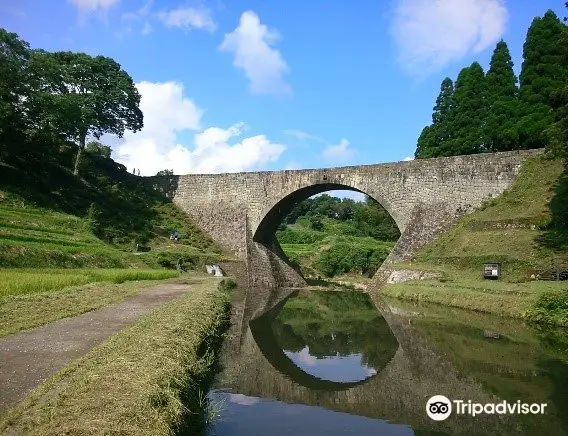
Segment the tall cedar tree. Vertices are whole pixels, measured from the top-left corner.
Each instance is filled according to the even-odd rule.
[[[452,131],[452,137],[443,143],[440,156],[462,155],[478,153],[486,151],[484,140],[484,126],[486,115],[486,88],[485,75],[483,69],[479,63],[475,62],[461,70],[456,81],[454,95],[454,106],[449,116],[448,131]]]
[[[126,129],[136,132],[143,127],[143,114],[139,108],[140,96],[130,76],[111,58],[100,56],[92,57],[84,53],[64,52],[50,53],[38,50],[33,53],[30,62],[30,68],[42,85],[38,95],[44,108],[44,121],[68,138],[74,140],[78,147],[73,173],[77,174],[81,155],[86,146],[86,138],[91,135],[98,139],[105,133],[114,134],[121,138]]]
[[[513,64],[507,44],[502,40],[497,44],[492,56],[489,69],[486,75],[487,95],[486,94],[487,116],[485,122],[485,143],[488,150],[494,152],[512,150],[517,148],[518,144],[517,124],[519,116],[517,79],[513,70]]]
[[[523,62],[520,77],[520,97],[522,114],[518,127],[520,144],[521,148],[538,148],[543,147],[553,139],[555,129],[551,128],[554,121],[553,104],[558,98],[558,93],[568,82],[568,65],[566,61],[566,45],[563,39],[566,31],[565,27],[553,11],[549,9],[542,18],[538,17],[534,19],[529,28],[523,50]]]
[[[551,98],[551,104],[554,110],[555,122],[547,131],[549,141],[547,145],[553,153],[562,157],[568,158],[568,81],[552,93]],[[563,68],[568,70],[568,26],[565,25],[560,46],[564,49],[563,54]],[[568,22],[568,17],[565,17],[563,21]],[[565,6],[568,8],[568,1]]]
[[[415,155],[416,158],[427,158],[440,156],[445,143],[451,138],[451,131],[449,123],[454,105],[454,88],[452,80],[447,76],[442,82],[439,95],[436,100],[436,104],[433,109],[432,120],[432,125],[425,127],[422,132],[418,140]]]

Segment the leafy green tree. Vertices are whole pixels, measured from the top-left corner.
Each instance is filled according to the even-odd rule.
[[[106,159],[110,159],[111,155],[111,148],[105,145],[98,141],[90,141],[85,148],[86,151],[96,156],[99,156]]]
[[[62,52],[49,53],[39,50],[32,53],[30,60],[30,68],[40,86],[38,96],[45,118],[44,122],[61,133],[67,138],[74,140],[78,147],[73,173],[77,174],[81,153],[85,148],[87,136],[92,136],[98,139],[105,133],[112,134],[122,137],[126,129],[138,132],[143,126],[143,114],[139,108],[140,96],[130,76],[113,59],[102,56],[93,57],[84,53]]]
[[[164,169],[166,170],[162,170],[157,173],[156,176],[173,176],[174,174],[173,170],[169,169]]]
[[[454,99],[454,85],[452,80],[448,76],[441,82],[440,91],[433,109],[432,120],[432,124],[424,128],[418,140],[417,147],[415,154],[415,158],[427,158],[441,156],[444,144],[450,139],[452,134],[451,124],[451,118],[455,104]]]
[[[20,39],[17,34],[8,32],[8,31],[0,27],[0,134],[5,133],[9,130],[17,126],[21,127],[24,123],[26,97],[29,95],[30,89],[27,77],[27,66],[30,52],[28,43]]]
[[[518,148],[518,137],[517,128],[519,115],[518,106],[518,96],[517,79],[513,70],[513,62],[507,44],[502,40],[497,44],[492,56],[489,69],[486,75],[487,95],[487,116],[485,122],[485,140],[487,149],[494,152],[512,150]]]
[[[353,199],[344,198],[343,200],[337,203],[333,209],[333,217],[341,221],[347,221],[352,219],[354,215],[354,211],[357,207],[356,203]]]
[[[554,121],[555,116],[552,106],[557,98],[559,90],[563,88],[568,81],[568,66],[566,56],[565,27],[560,20],[552,10],[548,10],[543,17],[538,17],[533,20],[528,30],[526,40],[523,47],[523,62],[520,77],[520,95],[522,115],[518,125],[521,148],[535,148],[544,147],[551,139],[550,134],[558,131],[550,128]]]
[[[319,231],[323,229],[324,227],[324,225],[320,218],[319,218],[316,216],[310,218],[310,225],[313,230]]]
[[[452,132],[452,137],[443,143],[439,156],[465,155],[486,151],[484,140],[484,124],[486,116],[486,85],[484,71],[479,63],[475,62],[468,67],[462,69],[456,81],[454,95],[454,107],[449,117],[448,129]]]

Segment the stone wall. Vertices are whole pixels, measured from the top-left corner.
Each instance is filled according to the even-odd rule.
[[[276,227],[295,204],[312,195],[332,189],[347,189],[366,193],[379,202],[393,217],[401,232],[401,237],[386,263],[409,259],[421,247],[449,228],[464,214],[479,206],[487,199],[498,196],[513,183],[524,160],[541,152],[534,149],[500,153],[449,157],[383,164],[336,168],[206,175],[183,175],[176,178],[173,200],[222,246],[243,260],[250,258],[256,265],[249,265],[249,273],[257,271],[256,278],[275,284],[279,282],[278,276],[284,273],[286,283],[298,282],[291,268],[282,258],[281,251],[273,237]]]

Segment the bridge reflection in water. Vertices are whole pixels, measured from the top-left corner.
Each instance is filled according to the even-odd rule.
[[[427,401],[433,394],[480,403],[497,403],[503,399],[486,390],[480,381],[458,371],[450,359],[432,346],[413,326],[410,318],[402,310],[394,310],[376,294],[323,291],[269,290],[257,289],[246,292],[234,300],[231,339],[224,344],[222,360],[223,371],[218,378],[217,386],[224,389],[210,393],[210,401],[221,408],[220,417],[212,429],[221,434],[237,434],[239,429],[253,434],[295,429],[307,434],[342,434],[348,430],[355,433],[406,434],[530,434],[530,429],[515,416],[480,415],[473,418],[463,415],[454,415],[442,422],[431,421],[425,411]],[[348,367],[361,370],[354,377],[345,378],[332,371],[323,372],[316,367],[324,361],[331,365],[345,357],[352,357]],[[543,434],[565,434],[558,423],[549,417],[535,417],[529,428],[547,428]],[[300,358],[299,353],[309,349],[310,365]]]

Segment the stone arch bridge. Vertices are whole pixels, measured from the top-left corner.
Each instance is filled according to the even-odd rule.
[[[305,286],[305,280],[289,263],[275,238],[275,231],[288,212],[298,203],[316,194],[335,189],[350,190],[365,193],[380,203],[393,217],[401,232],[400,239],[384,264],[411,258],[417,249],[430,242],[442,232],[448,229],[464,214],[473,210],[489,198],[497,196],[512,185],[524,160],[539,153],[536,149],[520,151],[459,156],[370,165],[334,168],[218,174],[195,174],[176,176],[157,176],[152,178],[154,185],[165,191],[205,231],[217,242],[247,264],[249,285],[288,286]]]

